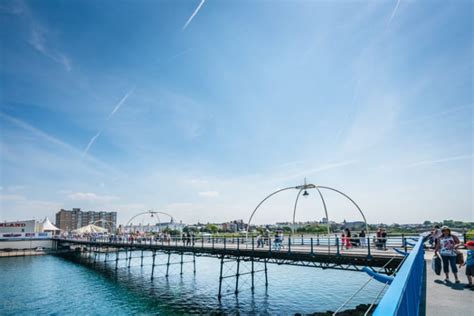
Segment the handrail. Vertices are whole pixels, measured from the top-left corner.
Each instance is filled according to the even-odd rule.
[[[423,285],[425,264],[424,261],[424,255],[423,238],[419,238],[413,249],[407,257],[390,286],[372,315],[377,316],[412,315],[418,315],[420,310],[420,304],[422,297],[422,289]]]

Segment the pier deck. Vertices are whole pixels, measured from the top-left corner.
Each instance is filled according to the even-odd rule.
[[[425,258],[427,267],[426,294],[426,315],[435,316],[440,315],[468,315],[472,314],[472,306],[474,299],[474,291],[464,288],[464,285],[467,284],[467,279],[465,273],[465,267],[460,268],[458,274],[461,284],[454,284],[454,276],[450,272],[450,278],[451,282],[447,283],[444,280],[445,276],[443,272],[438,277],[431,268],[431,261],[433,256],[433,252],[427,252]]]
[[[402,255],[398,254],[392,250],[383,251],[379,250],[371,250],[370,254],[367,248],[344,249],[334,246],[316,246],[292,244],[284,244],[283,248],[279,250],[274,249],[270,246],[266,246],[262,248],[257,248],[255,244],[233,243],[228,243],[216,242],[212,243],[200,241],[196,242],[194,246],[188,246],[176,241],[168,242],[140,243],[78,240],[64,239],[58,239],[57,242],[62,246],[67,245],[79,247],[91,247],[105,249],[109,248],[116,249],[124,249],[193,254],[197,256],[220,257],[224,256],[231,258],[239,257],[245,260],[264,261],[270,263],[296,265],[311,266],[325,268],[351,270],[360,270],[366,266],[376,268],[383,267],[385,273],[390,274],[397,269],[403,259]]]

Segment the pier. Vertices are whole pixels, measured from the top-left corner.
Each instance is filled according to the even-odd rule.
[[[155,277],[155,267],[159,265],[165,265],[168,271],[170,265],[177,264],[181,265],[181,272],[185,263],[194,263],[193,272],[198,272],[195,263],[195,256],[213,257],[221,261],[219,275],[216,274],[216,280],[220,286],[224,278],[236,278],[235,294],[238,294],[239,282],[243,265],[249,265],[248,271],[252,276],[256,273],[265,273],[266,286],[268,286],[267,264],[306,266],[324,269],[335,269],[361,271],[368,268],[375,272],[389,275],[393,274],[402,263],[404,256],[398,252],[391,250],[386,251],[373,249],[369,240],[367,248],[342,249],[337,237],[332,241],[334,244],[321,245],[321,241],[313,238],[306,239],[288,238],[286,243],[276,246],[270,242],[262,247],[258,247],[255,238],[238,237],[240,238],[225,237],[195,238],[188,246],[180,237],[174,238],[157,240],[153,239],[135,240],[113,240],[109,238],[81,239],[55,239],[57,249],[62,249],[61,256],[85,256],[94,262],[112,262],[117,270],[120,261],[124,261],[128,268],[132,259],[139,258],[143,267],[143,259],[146,253],[151,253],[152,258],[151,271],[151,279]],[[223,275],[224,267],[230,263],[235,270],[235,274]],[[157,253],[167,254],[167,259],[164,263],[155,261]],[[257,269],[255,268],[257,264],[264,267]],[[220,299],[222,295],[220,290],[217,295]],[[179,261],[173,261],[177,254]],[[255,287],[252,281],[251,290]],[[69,248],[69,252],[63,252]]]

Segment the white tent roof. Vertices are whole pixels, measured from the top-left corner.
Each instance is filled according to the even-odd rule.
[[[108,231],[108,230],[99,226],[93,224],[89,224],[89,225],[82,227],[72,231],[73,234],[77,234],[104,233]]]
[[[47,216],[42,223],[42,230],[45,231],[60,231],[59,227],[58,229],[54,224],[53,225]]]

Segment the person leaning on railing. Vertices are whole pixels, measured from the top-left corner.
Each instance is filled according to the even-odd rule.
[[[443,264],[443,269],[446,276],[445,281],[449,283],[449,264],[450,266],[455,278],[455,283],[460,283],[457,273],[458,271],[456,264],[457,253],[457,249],[460,244],[459,238],[451,234],[451,229],[447,226],[443,226],[441,229],[442,234],[436,241],[435,254],[439,256],[440,254]]]

